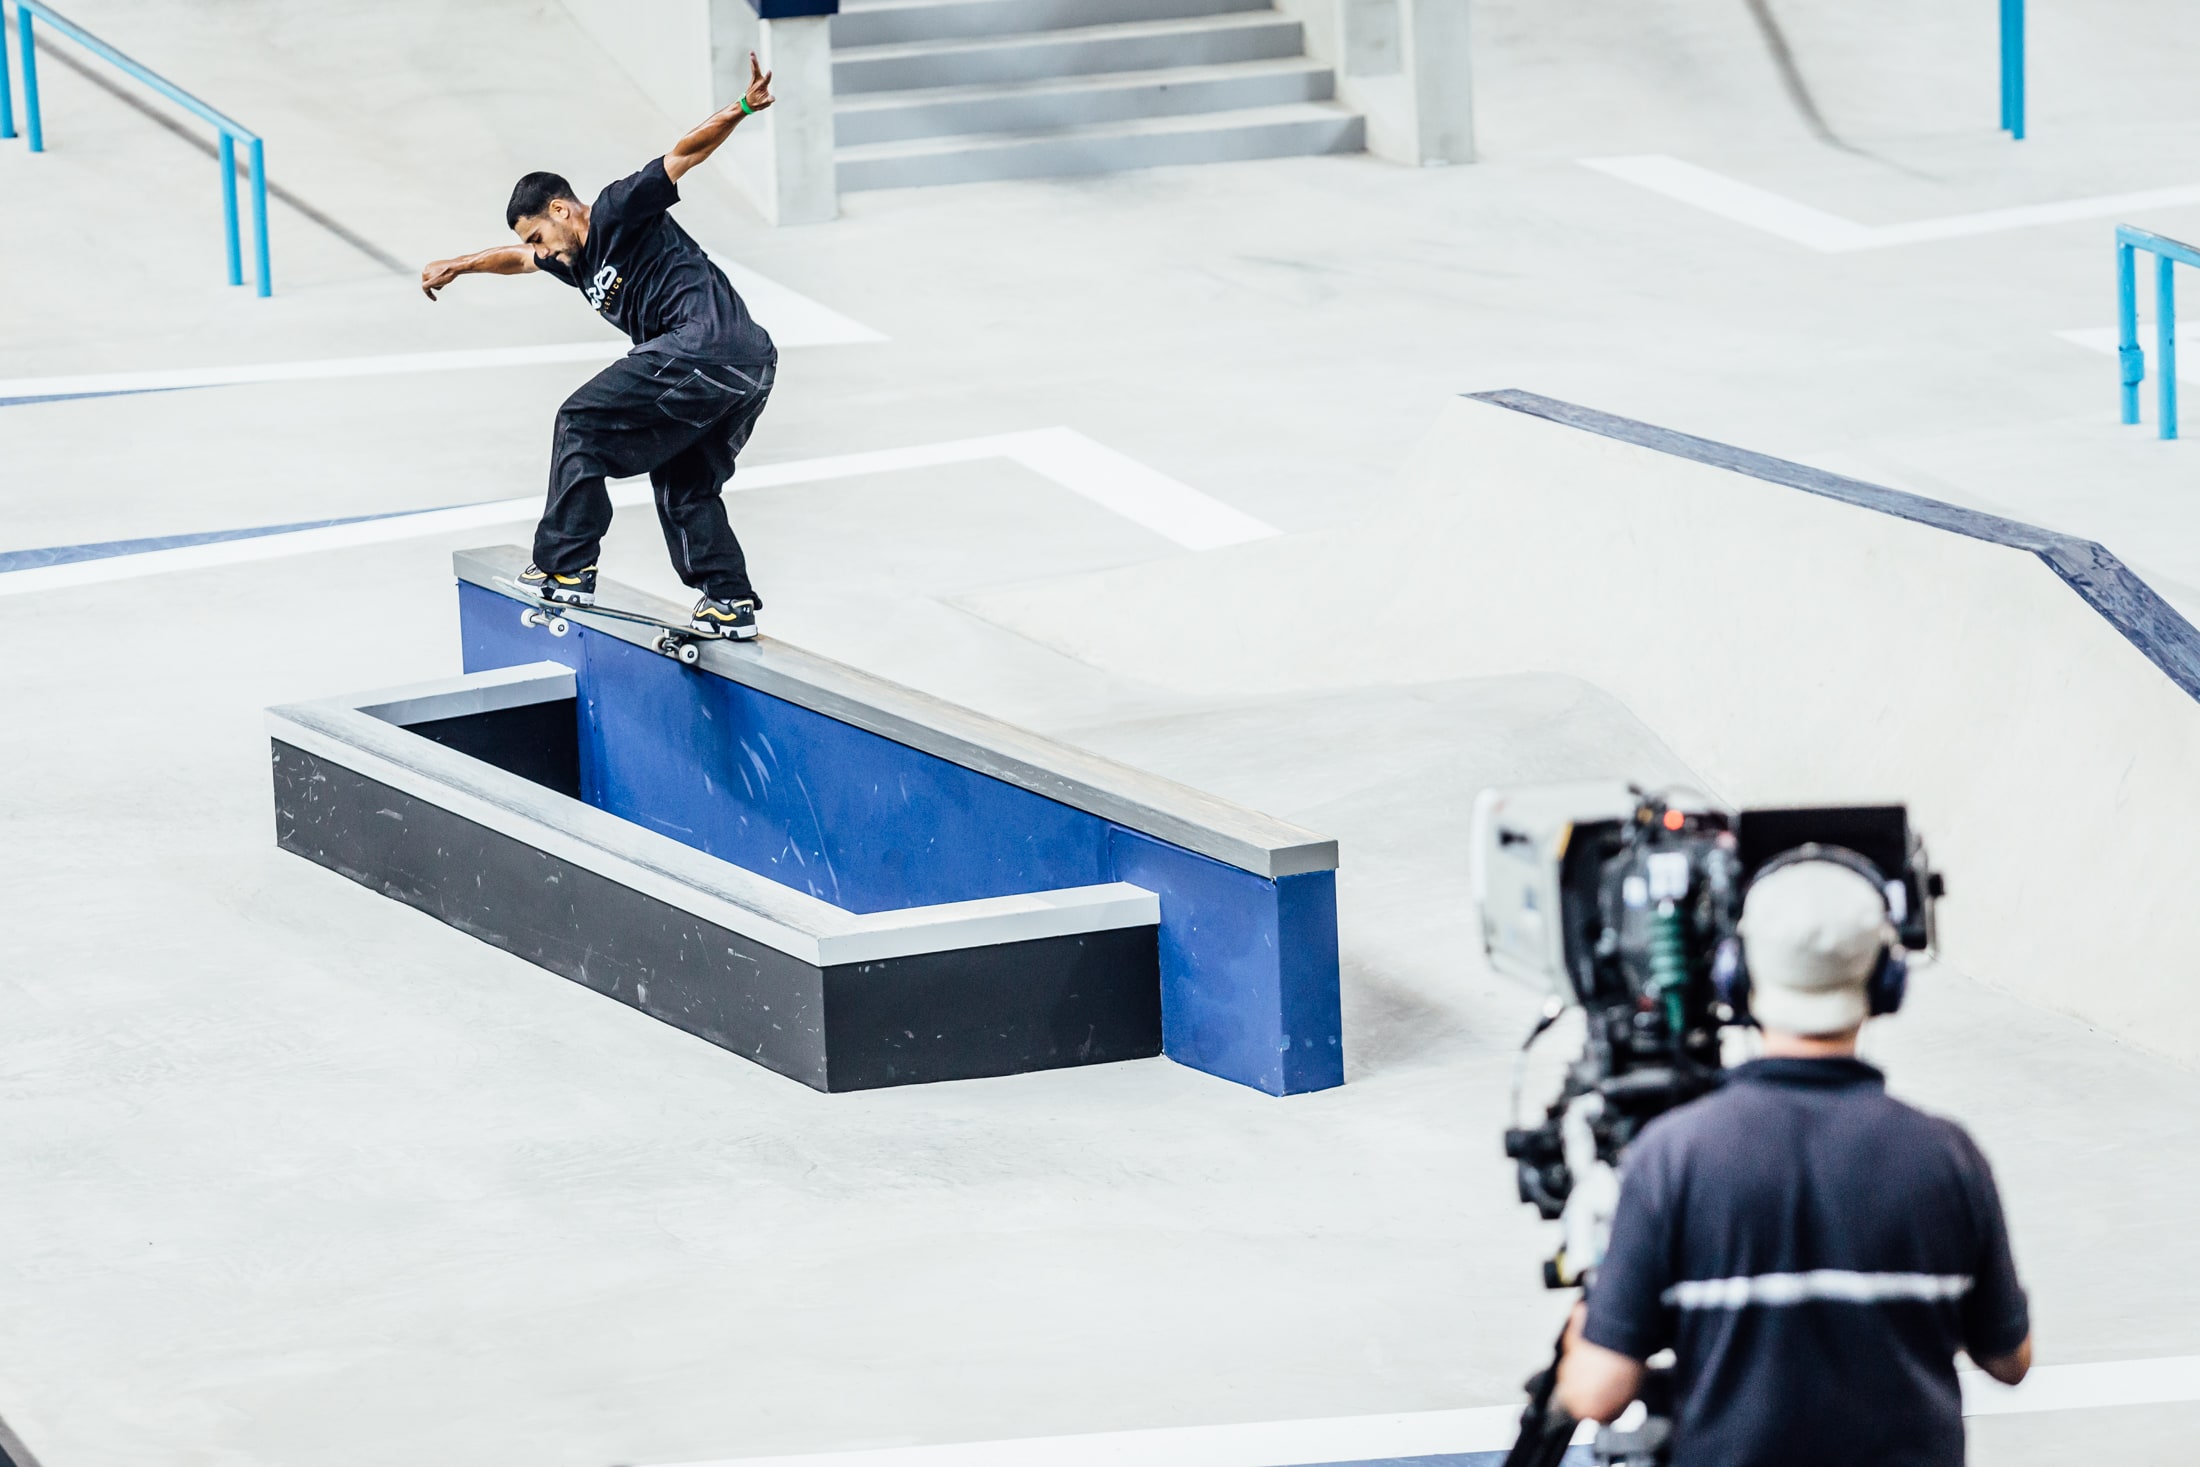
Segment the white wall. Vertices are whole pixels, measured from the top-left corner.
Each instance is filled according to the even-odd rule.
[[[2200,988],[2188,980],[2200,942],[2200,906],[2182,889],[2194,823],[2200,819],[2200,707],[2034,556],[1463,399],[1420,446],[1403,506],[1373,525],[1266,542],[964,600],[971,609],[1120,675],[1228,697],[1519,672],[1571,673],[1614,693],[1727,799],[1740,803],[1906,801],[1952,883],[1941,931],[1949,960],[1983,979],[2183,1060],[2200,1059]]]

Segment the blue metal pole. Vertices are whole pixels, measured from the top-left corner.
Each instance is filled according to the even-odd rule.
[[[2011,129],[2011,103],[2009,30],[2011,0],[1999,0],[1999,77],[2000,127],[2004,132]]]
[[[2157,298],[2158,328],[2157,365],[2159,404],[2160,438],[2173,440],[2178,434],[2176,389],[2174,275],[2175,261],[2169,256],[2160,254],[2157,258]]]
[[[33,17],[30,11],[19,6],[17,11],[20,60],[22,71],[26,125],[29,151],[43,152],[42,120],[38,89],[33,32]]]
[[[2122,423],[2135,424],[2139,422],[2139,388],[2145,373],[2144,356],[2138,344],[2135,269],[2135,249],[2129,244],[2119,242],[2117,249],[2118,347],[2121,382]]]
[[[2001,126],[2017,141],[2025,137],[2025,82],[2026,60],[2024,0],[2001,0]]]
[[[11,139],[17,136],[14,120],[14,111],[8,63],[8,47],[4,17],[0,15],[0,139]]]
[[[251,141],[249,151],[253,190],[253,208],[255,233],[257,294],[264,298],[271,295],[270,250],[268,227],[266,175],[263,140],[255,136]]]
[[[222,181],[228,283],[233,286],[241,285],[243,281],[241,262],[234,140],[233,135],[224,129],[219,135],[219,157]]]

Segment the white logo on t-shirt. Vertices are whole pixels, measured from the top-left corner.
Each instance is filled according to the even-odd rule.
[[[620,282],[615,265],[607,263],[599,269],[584,290],[585,296],[592,308],[602,311],[607,294]]]

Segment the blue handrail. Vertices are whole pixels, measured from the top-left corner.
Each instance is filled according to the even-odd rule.
[[[2133,425],[2139,421],[2139,387],[2145,376],[2145,355],[2138,344],[2137,319],[2136,251],[2144,250],[2156,256],[2158,432],[2163,440],[2178,437],[2176,389],[2174,267],[2178,262],[2200,269],[2200,249],[2142,229],[2120,224],[2116,230],[2117,248],[2119,360],[2122,396],[2122,422]]]
[[[263,139],[237,122],[54,11],[42,0],[12,0],[15,5],[28,147],[32,153],[45,151],[33,29],[34,18],[216,128],[219,134],[228,278],[230,285],[243,284],[238,210],[236,143],[245,143],[252,189],[257,295],[271,295],[266,176]],[[0,138],[14,138],[13,105],[8,83],[6,25],[0,22]]]
[[[2001,127],[2012,134],[2013,140],[2023,140],[2026,133],[2025,113],[2026,109],[2025,0],[2000,0],[2001,98]]]

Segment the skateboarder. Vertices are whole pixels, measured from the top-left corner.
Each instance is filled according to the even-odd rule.
[[[507,207],[507,222],[522,243],[430,263],[421,273],[421,287],[430,300],[460,275],[546,273],[582,291],[590,306],[631,337],[635,348],[570,395],[556,415],[546,507],[521,581],[547,600],[583,606],[593,603],[598,549],[613,515],[605,479],[648,472],[671,559],[684,582],[703,593],[690,618],[698,632],[753,638],[759,601],[724,506],[722,492],[768,398],[775,378],[776,348],[723,273],[666,211],[679,199],[677,180],[715,151],[743,119],[772,105],[771,78],[752,56],[747,94],[682,137],[669,152],[583,204],[562,176],[537,171],[520,178]]]

